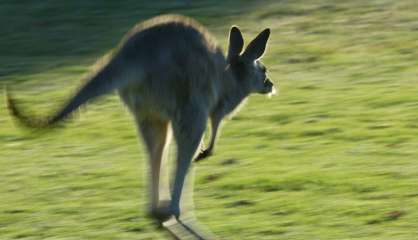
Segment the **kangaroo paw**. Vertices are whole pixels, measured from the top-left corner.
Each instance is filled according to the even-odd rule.
[[[179,239],[202,240],[213,240],[218,239],[216,236],[203,227],[196,222],[185,221],[185,222],[179,219],[173,218],[171,218],[171,219],[163,224],[165,230],[166,229],[174,238],[175,239]]]
[[[212,151],[208,150],[209,149],[204,149],[206,150],[203,150],[199,153],[195,159],[196,162],[204,159],[212,155]]]
[[[173,216],[173,213],[170,207],[170,202],[168,201],[163,201],[159,203],[157,208],[152,208],[148,215],[153,219],[157,221],[158,225],[161,227],[163,222],[167,221],[169,219]]]

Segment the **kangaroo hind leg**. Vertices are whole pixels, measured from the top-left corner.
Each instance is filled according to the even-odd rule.
[[[149,177],[150,181],[149,194],[149,207],[150,215],[159,222],[161,223],[170,217],[170,212],[168,209],[169,205],[168,202],[161,201],[160,191],[161,189],[161,172],[165,150],[169,144],[170,139],[169,122],[158,118],[147,118],[145,119],[137,119],[138,128],[140,131],[144,141],[149,157]]]
[[[192,161],[200,144],[206,125],[208,114],[204,109],[193,105],[184,108],[177,118],[172,123],[173,131],[177,146],[177,153],[176,166],[174,180],[171,191],[171,210],[174,216],[178,219],[180,215],[180,203],[181,202],[185,179]]]
[[[170,210],[174,217],[164,223],[165,228],[170,232],[178,239],[215,239],[214,235],[209,232],[196,221],[193,212],[193,172],[189,172],[195,170],[190,166],[195,156],[205,130],[208,115],[204,108],[199,108],[192,105],[183,109],[176,119],[172,120],[172,127],[177,146],[177,156],[175,173],[171,191],[171,201]],[[187,175],[187,184],[185,184]]]

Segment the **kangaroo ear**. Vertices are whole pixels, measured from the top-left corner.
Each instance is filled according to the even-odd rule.
[[[244,42],[241,32],[237,26],[232,26],[229,36],[229,44],[228,57],[227,57],[229,61],[233,59],[238,57],[241,52],[242,51]]]
[[[268,28],[264,30],[263,30],[255,39],[251,41],[242,55],[242,57],[247,59],[253,61],[260,58],[264,54],[268,38],[269,38],[270,33],[270,29]]]

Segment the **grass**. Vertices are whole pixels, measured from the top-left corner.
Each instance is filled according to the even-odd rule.
[[[241,27],[247,40],[265,27],[272,28],[272,36],[264,61],[280,90],[280,95],[269,100],[262,96],[252,96],[249,102],[234,119],[225,123],[214,157],[197,165],[195,197],[197,216],[217,234],[226,239],[367,239],[391,240],[417,239],[418,233],[418,71],[416,64],[418,53],[418,25],[416,21],[417,6],[414,0],[352,1],[315,0],[311,1],[213,1],[190,1],[189,6],[181,1],[154,1],[152,5],[133,1],[105,1],[101,4],[78,1],[65,2],[45,1],[41,3],[8,1],[0,2],[0,28],[3,34],[0,40],[0,82],[9,84],[23,105],[38,115],[49,113],[74,90],[95,60],[115,46],[124,33],[138,21],[163,13],[179,13],[195,17],[214,33],[225,49],[228,29],[234,23]],[[131,118],[115,96],[110,96],[90,106],[64,129],[41,135],[23,131],[14,125],[3,106],[0,115],[0,239],[161,239],[168,236],[156,229],[145,215],[145,154],[137,139]]]

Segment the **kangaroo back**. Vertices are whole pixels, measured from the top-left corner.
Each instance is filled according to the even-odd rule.
[[[18,107],[10,94],[6,94],[8,107],[12,116],[25,126],[33,128],[43,128],[52,126],[66,118],[75,110],[88,101],[117,89],[124,100],[129,99],[136,103],[141,103],[141,107],[146,105],[150,108],[157,106],[163,111],[173,113],[183,104],[191,99],[197,99],[207,108],[212,105],[217,97],[221,83],[221,75],[226,66],[226,62],[221,50],[217,45],[215,40],[206,29],[191,19],[179,16],[167,15],[148,20],[134,27],[122,40],[114,56],[98,71],[60,108],[51,116],[41,119],[30,117],[23,113]]]

